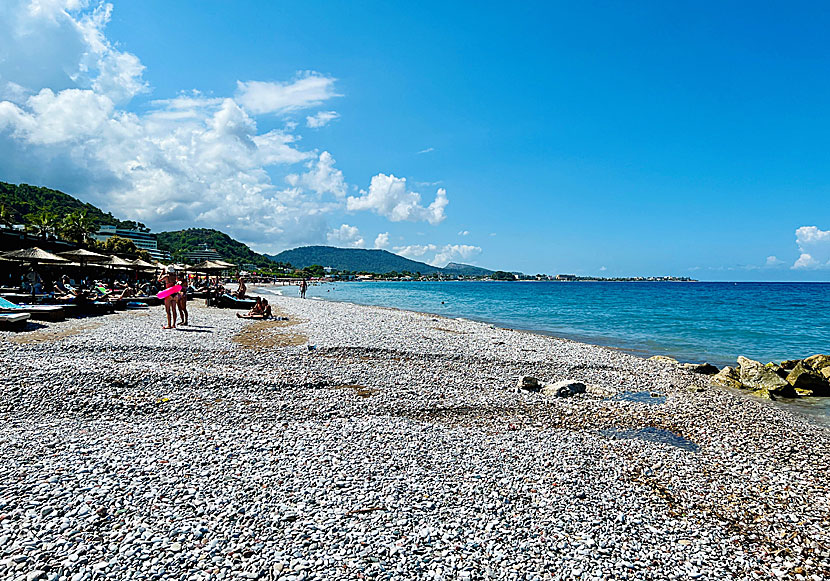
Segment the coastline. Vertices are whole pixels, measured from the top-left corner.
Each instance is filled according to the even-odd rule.
[[[830,430],[765,402],[709,386],[705,377],[609,348],[410,311],[276,296],[271,301],[290,321],[274,326],[237,319],[232,311],[191,306],[192,328],[162,332],[160,307],[102,318],[45,325],[42,342],[14,342],[3,332],[0,349],[9,366],[0,396],[0,451],[8,461],[0,468],[0,537],[0,575],[18,576],[48,566],[65,573],[96,568],[118,579],[135,569],[147,575],[201,571],[205,577],[280,578],[437,577],[480,578],[591,577],[745,579],[777,575],[827,576],[830,569],[823,547],[828,545],[826,477]],[[588,393],[561,399],[515,390],[516,380],[526,375],[545,381],[576,380],[588,384]],[[32,531],[41,531],[37,545],[26,542]]]

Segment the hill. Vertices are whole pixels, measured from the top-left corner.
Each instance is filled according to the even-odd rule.
[[[132,221],[123,221],[116,218],[110,213],[106,213],[92,204],[82,202],[72,196],[57,190],[25,184],[13,184],[0,182],[0,206],[4,206],[9,211],[11,223],[19,224],[30,222],[32,217],[43,209],[60,217],[62,217],[75,211],[86,212],[88,217],[93,221],[96,226],[109,225],[131,229],[139,229],[144,228],[143,224]]]
[[[169,251],[174,257],[178,257],[182,254],[189,251],[201,250],[205,245],[216,250],[226,260],[236,263],[248,263],[264,267],[272,267],[276,266],[272,260],[250,249],[247,245],[232,238],[228,235],[218,230],[202,228],[192,228],[184,230],[161,232],[157,233],[158,249]]]
[[[367,249],[341,248],[326,246],[307,246],[284,251],[274,256],[267,256],[273,260],[290,264],[297,268],[303,268],[315,264],[340,270],[356,272],[368,272],[382,274],[395,271],[425,274],[429,273],[442,272],[440,268],[399,256],[385,250]]]
[[[484,268],[460,263],[450,262],[442,269],[444,273],[453,275],[472,276],[487,276],[492,275],[494,271]]]

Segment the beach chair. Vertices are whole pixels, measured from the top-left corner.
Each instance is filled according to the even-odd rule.
[[[0,313],[0,330],[18,332],[25,329],[30,318],[30,313]]]
[[[4,298],[0,297],[0,313],[28,313],[33,320],[62,321],[66,318],[64,308],[58,305],[22,305],[14,303]]]

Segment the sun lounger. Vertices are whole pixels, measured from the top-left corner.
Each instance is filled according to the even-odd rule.
[[[22,313],[4,313],[0,314],[0,330],[11,331],[21,331],[25,329],[30,318],[30,313],[20,312]]]
[[[257,302],[253,299],[238,299],[227,294],[225,294],[217,298],[215,306],[222,308],[231,308],[243,310],[250,310]]]
[[[4,298],[0,298],[0,313],[28,313],[33,320],[62,321],[65,319],[65,313],[63,307],[56,305],[21,305],[11,302]]]

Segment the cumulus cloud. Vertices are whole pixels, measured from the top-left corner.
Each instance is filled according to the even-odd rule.
[[[786,263],[773,255],[768,256],[765,262],[765,266],[769,268],[773,268],[781,266]]]
[[[249,111],[254,114],[266,114],[270,113],[279,114],[316,106],[331,98],[339,96],[334,90],[335,79],[313,71],[309,71],[301,74],[291,82],[238,81],[237,86],[236,100]]]
[[[448,203],[446,192],[443,188],[438,189],[434,201],[427,206],[421,205],[421,195],[416,192],[409,191],[406,186],[406,179],[380,173],[372,178],[368,192],[362,189],[359,196],[348,196],[347,201],[347,209],[351,211],[370,210],[394,222],[403,221],[426,221],[432,224],[438,224],[445,219],[444,211]]]
[[[802,226],[795,231],[797,245],[801,253],[799,257],[793,265],[792,269],[799,269],[810,270],[830,268],[830,230],[826,231],[822,230],[815,226]]]
[[[376,238],[374,244],[374,248],[379,249],[384,249],[388,248],[389,244],[389,232],[385,232],[383,233],[379,233]]]
[[[339,114],[334,111],[321,111],[314,115],[306,117],[306,123],[309,128],[319,128],[324,126],[336,119],[339,118]]]
[[[448,244],[443,246],[439,246],[435,244],[427,244],[425,245],[412,245],[395,247],[394,251],[398,254],[411,259],[423,260],[430,265],[444,267],[448,262],[459,260],[469,260],[482,252],[481,247],[469,245]]]
[[[361,236],[358,228],[347,224],[343,224],[338,228],[330,231],[327,235],[328,242],[336,246],[342,246],[358,248],[362,248],[366,245],[362,236]]]
[[[469,231],[465,230],[461,230],[463,231],[459,231],[458,234],[460,236],[467,236],[469,235]]]
[[[346,191],[346,184],[342,172],[334,167],[335,161],[329,152],[325,151],[320,154],[318,159],[310,161],[307,165],[308,171],[300,175],[296,174],[290,174],[285,178],[291,186],[300,186],[319,194],[329,193],[339,198],[345,197]]]

